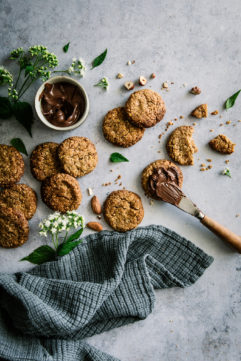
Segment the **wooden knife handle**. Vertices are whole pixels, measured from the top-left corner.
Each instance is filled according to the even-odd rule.
[[[232,245],[240,254],[241,252],[241,237],[236,234],[230,230],[220,224],[211,218],[205,215],[204,218],[201,219],[201,223],[207,227],[207,228],[225,241]]]

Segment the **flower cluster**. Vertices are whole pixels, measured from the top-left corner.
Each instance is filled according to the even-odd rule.
[[[78,59],[74,58],[73,57],[72,62],[71,66],[68,69],[68,73],[71,74],[80,75],[78,76],[83,77],[86,69],[84,65],[84,63],[82,59],[80,58]]]
[[[231,173],[229,168],[225,168],[222,173],[222,174],[227,176],[230,177],[231,177]]]
[[[104,88],[106,91],[109,85],[108,80],[105,76],[104,78],[103,78],[96,84],[94,85],[97,86]]]
[[[22,56],[23,52],[24,52],[22,47],[18,47],[20,48],[15,49],[10,53],[10,57],[8,57],[12,60],[13,60],[17,59]]]
[[[75,228],[75,229],[79,227],[84,228],[84,221],[83,216],[82,216],[75,211],[69,211],[65,214],[61,214],[58,212],[56,212],[45,219],[39,224],[40,230],[39,234],[47,238],[48,234],[48,233],[52,236],[53,236],[57,237],[59,233],[66,231],[66,238],[68,232],[71,228]]]
[[[13,77],[11,73],[6,69],[2,66],[0,66],[0,85],[4,85],[7,84],[12,85],[13,81]]]

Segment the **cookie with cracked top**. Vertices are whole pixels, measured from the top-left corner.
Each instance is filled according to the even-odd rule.
[[[61,168],[57,153],[57,149],[60,144],[53,142],[44,142],[46,143],[39,144],[33,151],[30,158],[30,165],[31,171],[33,175],[38,181],[42,181],[48,177],[61,172]]]
[[[0,144],[0,187],[6,187],[18,182],[24,173],[24,163],[23,158],[19,151],[17,150],[12,146],[6,145],[4,144]]]
[[[141,199],[137,194],[131,191],[125,190],[119,190],[117,191],[113,191],[107,198],[104,204],[104,208],[103,213],[106,221],[115,231],[124,232],[136,228],[142,220],[144,216],[144,210]]]
[[[142,174],[141,183],[146,195],[154,199],[158,199],[159,200],[161,198],[156,197],[151,190],[149,182],[150,178],[158,169],[162,169],[163,171],[163,175],[166,179],[166,181],[170,181],[170,180],[177,184],[180,187],[182,187],[183,181],[183,174],[181,170],[177,165],[170,161],[165,159],[160,159],[151,163],[143,170]],[[169,179],[171,175],[172,179]],[[170,174],[168,173],[171,172]]]
[[[192,135],[194,131],[194,127],[190,126],[180,126],[173,130],[173,131],[169,137],[166,146],[167,152],[171,159],[175,161],[181,165],[193,165],[194,163],[193,154],[197,152],[198,150],[192,138]]]
[[[73,177],[67,174],[63,173],[59,173],[47,178],[42,182],[41,189],[41,196],[44,203],[50,208],[55,211],[58,211],[62,213],[66,213],[67,211],[76,210],[79,206],[82,200],[82,196],[79,184],[77,180]]]
[[[35,192],[32,188],[25,184],[16,184],[4,189],[0,192],[0,204],[9,208],[13,208],[14,210],[22,212],[26,218],[27,219],[31,219],[35,213],[36,212],[37,204],[37,197]]]
[[[97,164],[98,160],[98,155],[95,146],[88,138],[84,137],[73,136],[64,140],[58,147],[58,156],[62,167],[64,172],[74,177],[80,177],[85,175],[93,171]]]
[[[126,112],[128,116],[131,123],[138,127],[143,128],[147,128],[152,127],[162,120],[166,112],[166,107],[164,102],[160,94],[150,89],[144,89],[135,92],[131,94],[125,105]]]
[[[28,222],[23,213],[7,207],[1,205],[0,208],[0,247],[7,248],[15,248],[22,245],[27,241],[29,233],[29,227]]]
[[[130,123],[124,107],[119,107],[111,110],[107,113],[104,119],[102,127],[104,137],[110,142],[115,145],[123,147],[129,147],[140,141],[144,134],[144,128],[142,129],[135,126]]]

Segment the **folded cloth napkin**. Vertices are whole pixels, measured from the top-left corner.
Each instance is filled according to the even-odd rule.
[[[121,233],[105,231],[85,237],[83,242],[69,254],[58,260],[35,267],[32,271],[13,274],[0,274],[0,359],[6,360],[57,361],[117,361],[117,359],[104,353],[89,345],[84,341],[86,337],[145,318],[153,309],[155,297],[154,288],[184,287],[193,284],[203,273],[206,268],[212,263],[213,259],[189,241],[170,230],[161,226],[148,226],[125,233]]]

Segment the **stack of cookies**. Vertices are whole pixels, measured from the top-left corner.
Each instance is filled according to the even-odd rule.
[[[28,220],[32,218],[36,211],[37,205],[37,199],[35,191],[26,184],[16,184],[21,178],[24,173],[24,163],[22,155],[13,147],[11,146],[0,144],[0,186],[2,189],[0,193],[0,247],[11,248],[18,247],[27,241],[29,232]]]
[[[60,144],[49,142],[38,145],[32,152],[30,160],[30,165],[33,176],[38,180],[42,182],[41,189],[41,195],[42,199],[47,206],[53,210],[64,213],[78,208],[81,202],[82,198],[81,190],[78,182],[75,178],[81,177],[93,171],[96,166],[98,161],[98,157],[96,149],[93,143],[88,138],[75,136],[66,139]]]
[[[108,141],[115,145],[122,147],[129,147],[137,143],[143,137],[145,129],[154,126],[163,119],[166,111],[166,106],[160,94],[150,89],[142,89],[131,94],[124,107],[115,108],[109,111],[106,115],[103,122],[102,128],[104,136]]]

